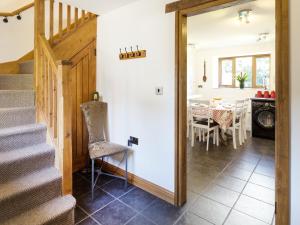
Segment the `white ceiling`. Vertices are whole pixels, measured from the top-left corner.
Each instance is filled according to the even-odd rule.
[[[251,44],[257,43],[258,34],[266,32],[270,33],[267,41],[273,41],[275,38],[275,0],[258,0],[253,2],[240,5],[191,17],[188,18],[188,44],[195,44],[196,48],[203,49],[233,46]],[[253,9],[249,24],[241,24],[238,18],[238,11],[244,9]]]
[[[98,14],[103,14],[113,10],[131,3],[138,0],[61,0],[61,1],[78,7],[89,11]],[[35,0],[0,0],[0,11],[3,12],[9,12],[19,8],[24,5],[25,5],[34,1]]]

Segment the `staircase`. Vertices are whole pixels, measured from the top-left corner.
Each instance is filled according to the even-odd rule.
[[[54,166],[55,151],[54,148],[46,143],[46,137],[47,127],[43,124],[36,123],[35,114],[35,94],[33,90],[33,62],[27,62],[20,65],[20,74],[10,75],[0,75],[0,224],[3,225],[69,225],[74,224],[74,214],[75,200],[71,195],[62,196],[62,179],[60,173]]]

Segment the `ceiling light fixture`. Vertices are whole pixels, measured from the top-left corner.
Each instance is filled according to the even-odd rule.
[[[8,23],[8,18],[6,17],[4,17],[3,20],[4,23]]]
[[[259,42],[267,40],[267,39],[269,35],[269,33],[265,32],[266,33],[261,33],[257,36],[259,36],[257,40],[257,42]]]
[[[250,9],[243,9],[245,10],[241,10],[238,12],[238,16],[241,23],[244,23],[249,24],[250,22],[250,16],[252,12],[252,10]]]
[[[20,14],[18,14],[16,18],[18,19],[16,20],[21,20],[22,18]]]

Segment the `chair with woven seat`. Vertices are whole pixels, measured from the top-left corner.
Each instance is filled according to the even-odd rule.
[[[103,102],[95,101],[91,101],[81,105],[85,120],[88,131],[89,139],[88,147],[91,160],[91,165],[92,169],[91,174],[91,182],[92,200],[94,197],[94,189],[100,175],[102,174],[122,179],[125,181],[125,188],[127,188],[128,177],[127,166],[128,152],[129,148],[115,143],[109,142],[108,133],[107,108],[107,103]],[[107,157],[122,153],[124,154],[125,164],[125,177],[122,177],[107,173],[102,171],[103,162],[106,156]],[[99,170],[95,170],[95,159],[102,159],[102,164]],[[95,180],[95,172],[97,172],[97,176]]]

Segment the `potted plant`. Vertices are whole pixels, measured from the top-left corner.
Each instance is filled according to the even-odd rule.
[[[247,73],[243,73],[241,72],[237,77],[236,79],[239,81],[240,85],[240,89],[244,89],[245,85],[245,81],[249,78],[248,77]]]

